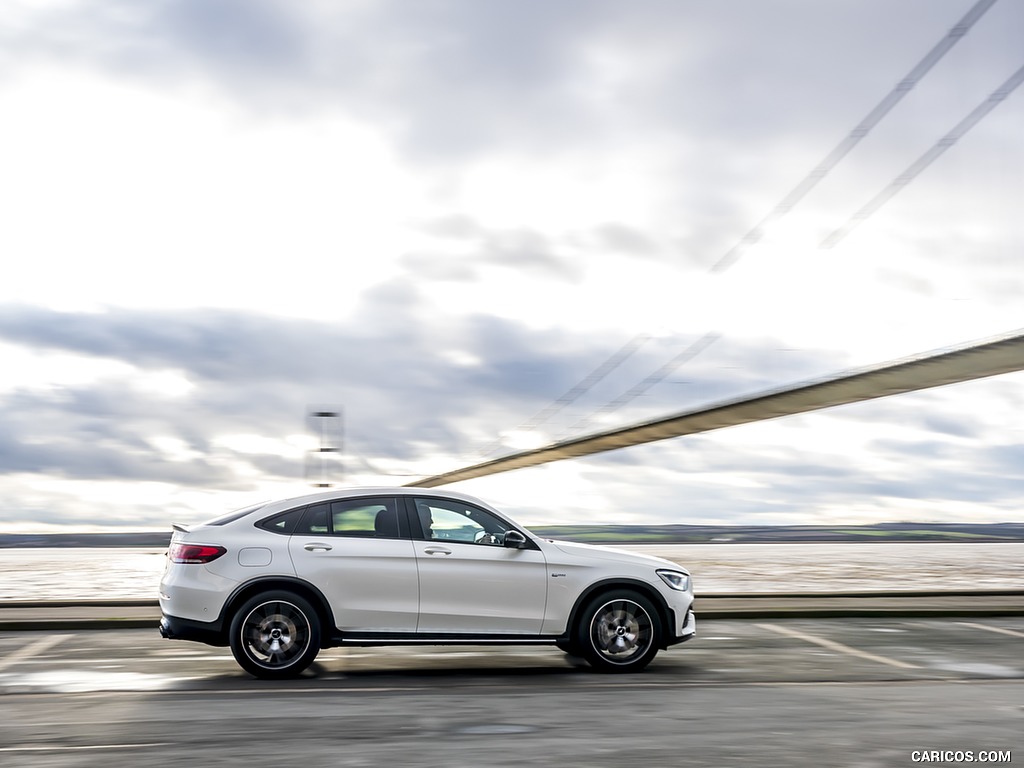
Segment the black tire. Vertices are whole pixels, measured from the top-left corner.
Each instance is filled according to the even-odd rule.
[[[657,610],[649,599],[634,590],[620,589],[600,594],[590,601],[581,613],[576,634],[576,642],[586,660],[598,671],[613,673],[637,672],[645,668],[657,654],[662,634],[661,621]]]
[[[235,613],[231,621],[229,643],[235,659],[241,667],[255,677],[265,679],[282,679],[296,677],[311,665],[320,650],[321,630],[319,615],[307,600],[292,592],[281,590],[262,593],[245,602]]]

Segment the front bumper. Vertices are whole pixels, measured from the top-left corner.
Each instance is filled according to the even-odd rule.
[[[682,643],[692,639],[696,636],[696,616],[692,608],[686,611],[678,631],[674,637],[669,638],[666,644],[668,646]]]

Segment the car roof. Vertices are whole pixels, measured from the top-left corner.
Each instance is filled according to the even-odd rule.
[[[438,489],[403,486],[390,487],[385,486],[333,488],[318,492],[268,502],[257,510],[262,514],[285,510],[322,501],[349,498],[381,496],[420,496],[451,499],[475,504],[496,512],[490,505],[470,495],[452,491]]]

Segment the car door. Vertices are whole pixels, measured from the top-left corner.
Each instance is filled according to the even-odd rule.
[[[415,552],[406,527],[405,514],[399,514],[398,499],[391,497],[369,497],[330,501],[308,506],[290,539],[289,550],[297,575],[315,586],[324,594],[331,606],[337,628],[345,632],[415,632],[418,614],[418,579]]]
[[[496,515],[473,505],[449,499],[418,497],[409,500],[420,586],[420,607],[417,631],[423,633],[510,634],[539,634],[544,618],[547,584],[546,564],[543,554],[536,548],[515,549],[503,546],[504,534],[514,526]]]

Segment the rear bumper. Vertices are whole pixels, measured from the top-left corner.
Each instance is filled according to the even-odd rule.
[[[201,622],[163,614],[160,622],[159,631],[162,637],[166,639],[188,640],[221,647],[229,644],[221,622]]]

